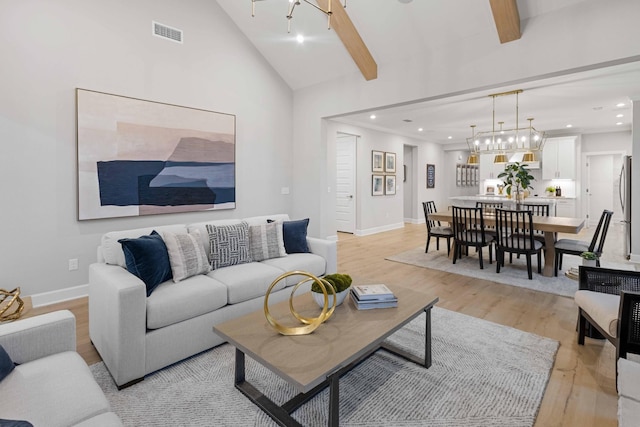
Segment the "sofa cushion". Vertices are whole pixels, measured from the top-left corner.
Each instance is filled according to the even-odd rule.
[[[237,224],[219,226],[208,224],[207,228],[210,244],[210,259],[212,268],[214,269],[251,262],[249,247],[249,240],[248,225],[245,221]]]
[[[0,345],[0,382],[10,374],[13,370],[15,366],[14,363],[2,345]]]
[[[282,257],[287,255],[284,245],[283,234],[283,225],[281,221],[277,221],[272,223],[264,223],[257,225],[253,225],[249,226],[249,241],[252,261],[260,261],[273,258]]]
[[[104,259],[105,263],[112,265],[119,265],[126,269],[126,263],[122,247],[118,240],[125,238],[137,238],[144,235],[148,235],[154,230],[161,234],[165,231],[176,233],[187,233],[187,227],[183,224],[163,226],[109,232],[104,234],[101,239],[100,253]]]
[[[211,312],[227,304],[227,290],[226,286],[214,279],[205,275],[196,275],[178,283],[166,282],[160,285],[147,299],[147,308],[146,312],[148,329],[157,329]]]
[[[246,264],[231,266],[211,271],[208,276],[214,278],[224,284],[227,288],[227,300],[229,304],[235,304],[258,297],[264,296],[271,283],[279,276],[285,272],[273,266],[267,265],[262,262],[253,262]],[[286,284],[284,280],[278,283],[273,290],[274,291],[284,288]]]
[[[207,255],[201,242],[199,230],[194,230],[190,233],[185,233],[177,234],[169,232],[164,232],[162,236],[167,247],[173,280],[176,283],[187,278],[195,275],[208,273],[211,269]]]
[[[298,253],[306,253],[310,252],[306,241],[309,218],[301,220],[289,221],[283,222],[283,227],[284,243],[287,254]]]
[[[326,270],[326,262],[324,258],[318,255],[310,253],[294,253],[282,258],[275,258],[263,261],[262,263],[269,265],[284,271],[293,271],[298,270],[308,272],[316,276],[321,276],[325,274]],[[293,286],[306,277],[307,276],[290,276],[286,278],[286,286]]]
[[[618,319],[620,298],[619,295],[608,294],[604,293],[585,290],[580,290],[575,293],[574,299],[575,303],[585,311],[601,328],[609,333],[613,338],[617,337]]]
[[[29,421],[33,424],[51,427],[62,426],[71,426],[110,410],[108,402],[83,359],[75,352],[69,351],[55,354],[16,366],[15,370],[0,384],[0,410],[3,418]]]
[[[167,248],[160,234],[153,230],[150,235],[142,236],[135,238],[126,238],[118,240],[122,246],[125,256],[127,270],[139,278],[145,283],[147,296],[149,296],[159,284],[172,278],[171,267]]]

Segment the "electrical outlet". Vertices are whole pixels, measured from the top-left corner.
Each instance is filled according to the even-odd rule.
[[[78,259],[76,258],[72,259],[69,259],[68,262],[68,267],[69,271],[73,271],[78,270]]]

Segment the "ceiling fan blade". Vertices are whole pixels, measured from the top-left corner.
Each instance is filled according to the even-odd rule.
[[[377,65],[375,61],[347,13],[345,9],[339,0],[316,0],[318,5],[323,9],[327,11],[329,2],[332,1],[331,8],[332,12],[331,19],[331,26],[338,36],[365,78],[367,80],[372,80],[377,78]]]
[[[520,39],[521,37],[520,19],[518,10],[516,0],[489,0],[501,44]]]

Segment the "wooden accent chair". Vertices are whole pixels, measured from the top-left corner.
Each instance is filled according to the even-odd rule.
[[[542,243],[534,239],[534,234],[532,216],[532,212],[527,210],[510,210],[496,209],[496,229],[497,233],[496,248],[496,272],[500,274],[500,267],[504,265],[504,256],[505,252],[520,254],[526,254],[528,278],[532,281],[532,270],[531,259],[532,255],[537,254],[538,273],[541,274],[541,252],[543,247]]]
[[[597,266],[600,266],[600,261],[599,259],[602,254],[607,233],[613,212],[608,210],[604,210],[601,216],[591,242],[568,239],[560,239],[555,244],[554,275],[558,276],[558,270],[562,269],[563,254],[575,255],[578,256],[584,251],[593,252],[597,255]]]
[[[578,334],[578,344],[583,346],[588,323],[593,327],[614,345],[616,349],[616,373],[618,358],[626,358],[627,353],[640,354],[640,271],[623,270],[595,267],[579,266],[579,289],[573,298],[579,309]]]
[[[432,201],[422,202],[427,228],[427,239],[425,253],[428,252],[431,236],[436,238],[436,249],[439,250],[439,238],[446,238],[447,242],[447,248],[448,256],[450,253],[450,242],[453,237],[453,229],[448,226],[442,226],[440,222],[428,219],[429,214],[437,212],[434,200]]]
[[[481,208],[484,216],[490,215],[494,216],[497,208],[503,209],[503,202],[488,202],[476,201],[476,208]],[[491,236],[495,239],[497,236],[497,234],[495,226],[485,226],[485,232]]]
[[[484,269],[482,247],[489,246],[489,263],[492,264],[492,246],[495,239],[493,236],[486,234],[484,224],[483,212],[481,208],[474,208],[456,207],[452,207],[454,240],[454,247],[453,264],[455,264],[458,257],[462,257],[462,248],[472,246],[476,248],[478,253],[480,268]]]

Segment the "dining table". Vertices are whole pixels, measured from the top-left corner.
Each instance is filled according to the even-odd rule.
[[[557,233],[577,234],[581,231],[585,224],[585,219],[581,218],[552,216],[537,216],[533,215],[532,220],[534,230],[543,232],[545,243],[545,260],[542,275],[550,278],[554,275],[555,243]],[[443,211],[429,214],[428,219],[453,224],[452,211]],[[482,216],[486,226],[495,226],[496,222],[495,215],[486,214]]]

